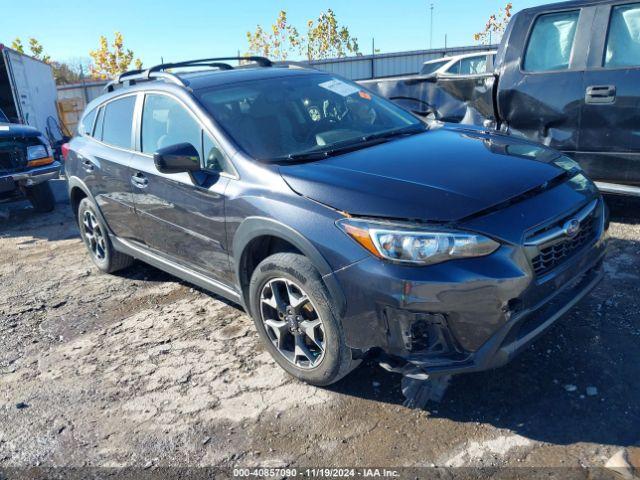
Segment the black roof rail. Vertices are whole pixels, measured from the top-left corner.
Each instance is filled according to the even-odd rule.
[[[144,70],[138,69],[125,72],[119,75],[105,86],[106,92],[112,92],[118,84],[128,83],[130,85],[134,84],[138,81],[146,81],[154,79],[162,79],[181,86],[185,87],[189,84],[176,75],[165,70],[174,68],[193,67],[207,67],[218,68],[221,70],[230,70],[235,68],[224,61],[230,60],[245,61],[251,61],[256,63],[262,67],[270,67],[274,65],[272,61],[265,57],[259,56],[247,56],[245,57],[223,57],[199,59],[180,62],[168,63],[159,64]]]
[[[165,63],[154,66],[149,69],[152,72],[162,71],[173,68],[178,68],[194,66],[209,66],[208,64],[215,62],[220,62],[233,60],[242,61],[252,61],[263,67],[269,67],[273,66],[273,62],[266,57],[258,56],[247,56],[243,57],[237,56],[235,57],[222,57],[199,59],[173,63]],[[234,68],[227,64],[223,64],[229,67]]]

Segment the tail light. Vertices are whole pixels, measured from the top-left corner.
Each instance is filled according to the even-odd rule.
[[[64,161],[67,161],[67,159],[70,149],[69,143],[63,143],[61,147],[61,151]]]

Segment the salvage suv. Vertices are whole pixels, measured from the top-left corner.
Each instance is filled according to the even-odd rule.
[[[275,65],[263,57],[194,60],[125,73],[109,85],[105,94],[88,105],[77,134],[67,147],[66,167],[71,204],[92,260],[104,273],[123,269],[137,258],[239,304],[249,312],[266,347],[280,366],[295,377],[316,385],[332,384],[352,370],[366,356],[377,355],[388,369],[437,375],[482,370],[504,364],[590,291],[601,279],[608,213],[599,192],[575,162],[553,150],[529,142],[477,129],[425,124],[410,113],[351,82],[331,74],[291,65]],[[245,64],[233,68],[229,60],[243,60]]]
[[[37,129],[24,125],[11,123],[0,109],[0,204],[26,197],[38,212],[48,212],[53,210],[55,205],[55,199],[48,181],[58,177],[61,166],[59,162],[55,160],[48,142]]]

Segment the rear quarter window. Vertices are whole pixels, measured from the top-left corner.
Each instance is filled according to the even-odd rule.
[[[126,149],[132,149],[132,132],[133,118],[136,96],[132,95],[109,102],[104,107],[104,114],[102,130],[102,141],[110,145]]]
[[[87,135],[92,136],[93,127],[97,113],[97,108],[85,114],[81,120],[78,125],[78,135]]]

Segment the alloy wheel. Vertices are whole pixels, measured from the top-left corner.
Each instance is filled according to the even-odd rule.
[[[314,304],[300,286],[290,280],[283,278],[276,278],[269,281],[263,286],[260,297],[261,318],[268,336],[272,343],[283,357],[298,368],[305,369],[311,369],[316,367],[321,363],[325,353],[325,331],[323,322]]]
[[[93,212],[89,210],[86,210],[83,215],[82,224],[85,241],[89,250],[94,257],[99,260],[104,260],[106,256],[106,239],[104,233]]]

